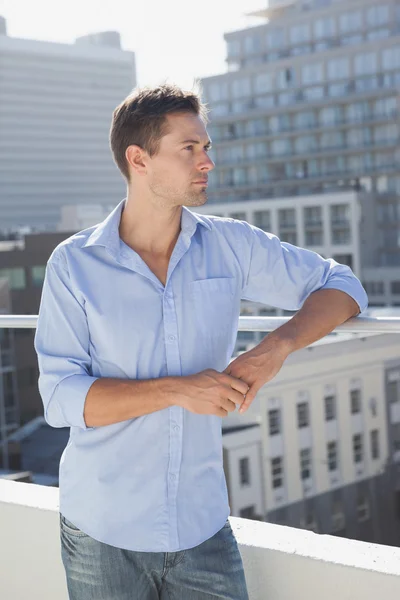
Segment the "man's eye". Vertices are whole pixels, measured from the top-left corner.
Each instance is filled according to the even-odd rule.
[[[191,145],[184,148],[184,149],[188,150],[189,148],[189,150],[193,149],[193,145]]]

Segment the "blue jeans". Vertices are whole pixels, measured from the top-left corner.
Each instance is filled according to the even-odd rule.
[[[81,531],[60,514],[60,527],[62,559],[65,569],[70,600],[248,600],[245,577],[240,552],[228,519],[220,531],[212,537],[196,547],[181,552],[141,552],[120,549],[97,541]]]

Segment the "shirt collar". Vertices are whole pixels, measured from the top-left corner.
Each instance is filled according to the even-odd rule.
[[[106,247],[115,254],[119,252],[120,243],[119,230],[119,226],[122,212],[126,202],[126,198],[124,198],[106,218],[92,232],[83,246],[84,248],[98,245]],[[181,231],[192,236],[196,230],[198,223],[210,230],[211,225],[208,219],[190,211],[187,207],[183,207],[181,221]]]

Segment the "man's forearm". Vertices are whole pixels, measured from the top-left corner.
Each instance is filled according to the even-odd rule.
[[[359,307],[352,297],[342,291],[333,289],[315,291],[308,297],[303,306],[287,323],[270,333],[261,343],[269,344],[276,342],[278,346],[282,348],[285,353],[289,354],[294,351],[303,348],[325,336],[350,318],[359,315]]]
[[[84,419],[87,427],[95,427],[107,425],[127,420],[164,409],[172,405],[174,378],[170,377],[165,377],[156,379],[135,381],[127,379],[99,378],[91,386],[86,397],[84,409]]]

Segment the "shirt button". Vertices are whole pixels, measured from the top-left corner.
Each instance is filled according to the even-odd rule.
[[[178,431],[180,428],[180,426],[176,424],[175,424],[173,428],[174,428],[175,431]]]
[[[170,479],[173,480],[175,480],[175,476],[176,478],[175,474],[171,473],[170,475]]]
[[[169,341],[174,341],[176,338],[176,336],[174,335],[169,335],[168,338]]]

